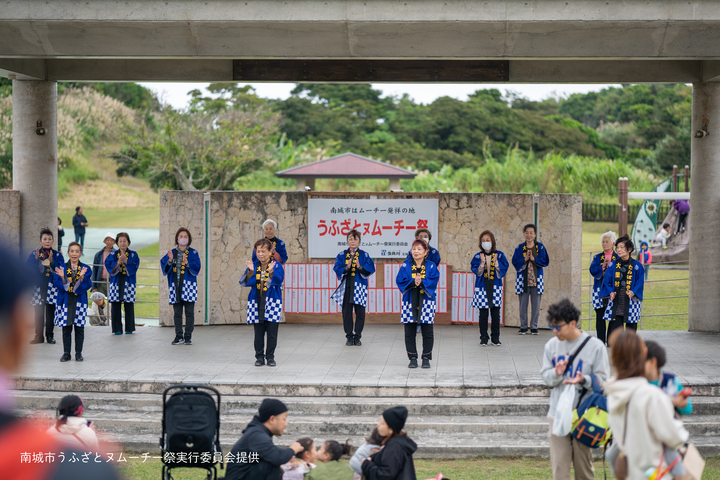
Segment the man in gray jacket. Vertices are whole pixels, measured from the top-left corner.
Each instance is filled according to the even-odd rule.
[[[592,463],[592,452],[590,448],[572,439],[570,435],[559,437],[552,433],[557,404],[565,385],[575,385],[576,390],[574,408],[578,406],[587,395],[593,393],[591,376],[595,376],[597,383],[602,384],[609,376],[609,363],[606,347],[600,340],[576,328],[581,312],[567,298],[548,307],[548,321],[555,336],[545,344],[541,374],[546,384],[552,388],[548,413],[549,429],[550,457],[554,480],[569,480],[571,461],[574,466],[575,480],[594,480],[594,469]]]

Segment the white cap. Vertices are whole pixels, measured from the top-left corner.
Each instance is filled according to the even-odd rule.
[[[115,235],[111,232],[107,232],[103,238],[103,241],[107,238],[109,237],[115,240]]]
[[[93,292],[90,297],[90,300],[95,301],[100,301],[105,299],[106,297],[104,294],[98,291],[94,292]]]

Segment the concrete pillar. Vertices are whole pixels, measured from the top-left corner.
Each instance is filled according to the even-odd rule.
[[[689,331],[720,332],[720,278],[717,273],[720,269],[720,127],[720,83],[699,83],[693,85],[692,115],[691,166],[692,181],[690,187],[691,195],[689,219],[690,248],[689,323]]]
[[[396,178],[393,178],[389,179],[389,190],[392,191],[396,190],[400,190],[400,179]]]
[[[56,82],[13,80],[13,189],[20,191],[21,200],[20,217],[20,246],[22,255],[27,255],[29,251],[39,245],[39,233],[43,226],[55,230],[57,223],[57,174],[58,170],[57,151],[57,87]]]

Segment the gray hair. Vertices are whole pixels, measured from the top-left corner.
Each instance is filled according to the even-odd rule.
[[[605,237],[610,237],[612,243],[615,244],[617,237],[616,233],[612,231],[609,231],[601,235],[601,243]]]
[[[267,220],[263,222],[262,226],[263,230],[268,224],[272,224],[274,229],[277,230],[277,224],[274,220],[268,219]]]

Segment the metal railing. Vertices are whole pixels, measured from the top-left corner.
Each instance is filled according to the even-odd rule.
[[[644,317],[662,317],[687,316],[690,312],[674,313],[650,314],[644,314],[644,306],[647,301],[653,301],[683,298],[689,298],[689,295],[671,295],[673,296],[651,297],[645,297],[641,303],[640,324],[639,328],[644,330]],[[581,288],[587,288],[589,300],[580,302],[584,305],[588,304],[588,317],[580,318],[580,325],[581,329],[584,320],[588,320],[588,331],[593,331],[593,323],[596,319],[594,313],[592,297],[592,291],[594,280],[588,269],[588,276],[589,284],[585,285],[581,285]],[[643,282],[646,284],[668,282],[689,282],[689,278],[673,278],[671,279],[649,280]],[[669,262],[660,262],[651,264],[651,268],[659,265],[663,265],[683,263],[688,263],[681,261],[671,261]],[[589,256],[589,263],[591,263],[593,256],[597,253],[587,252]]]
[[[159,308],[159,293],[158,296],[158,300],[140,300],[136,299],[134,304],[143,303],[158,304]],[[140,287],[159,288],[159,284],[154,284],[136,283],[136,287]],[[158,267],[146,267],[142,266],[138,267],[138,270],[151,270],[159,273],[160,268],[158,263]],[[144,319],[159,320],[159,316],[153,317],[142,316],[143,317],[138,317]],[[109,286],[109,279],[104,280],[106,281],[100,282],[93,282],[93,286],[90,288],[92,289],[96,283],[104,283]],[[103,264],[98,264],[90,263],[89,265],[93,268],[97,266],[98,267],[103,267]],[[100,315],[88,314],[88,317],[100,317]],[[109,318],[109,314],[104,315]]]

